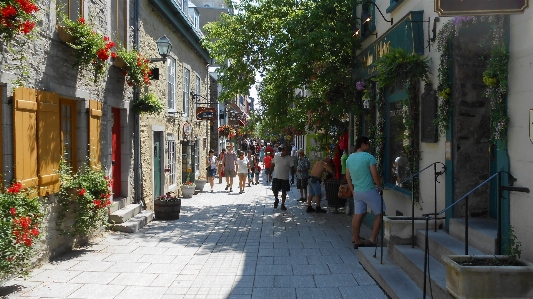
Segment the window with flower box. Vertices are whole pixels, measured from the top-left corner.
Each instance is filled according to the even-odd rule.
[[[125,0],[111,0],[111,30],[115,35],[113,39],[114,41],[125,48],[127,48],[127,3],[129,3]]]

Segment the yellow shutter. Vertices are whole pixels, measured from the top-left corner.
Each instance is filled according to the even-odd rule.
[[[101,140],[101,127],[102,107],[102,103],[94,100],[89,100],[89,122],[88,126],[89,130],[88,134],[89,138],[89,154],[90,166],[93,167],[100,168],[101,148],[100,144]]]
[[[14,116],[14,168],[15,180],[22,182],[23,187],[34,187],[38,185],[37,172],[37,145],[36,134],[37,130],[36,126],[37,106],[35,90],[23,87],[19,87],[14,92],[13,98]]]
[[[43,91],[37,91],[37,104],[38,109],[37,118],[37,147],[38,167],[39,189],[39,196],[55,193],[59,191],[59,175],[57,172],[59,168],[59,163],[61,154],[60,133],[60,116],[59,95],[54,93]]]

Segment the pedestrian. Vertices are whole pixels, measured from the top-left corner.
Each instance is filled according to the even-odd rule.
[[[250,167],[248,158],[245,155],[243,151],[240,151],[236,162],[237,168],[237,172],[239,179],[239,190],[240,188],[239,194],[245,193],[244,192],[244,191],[246,183],[246,179],[250,171]]]
[[[219,179],[219,184],[222,184],[222,178],[225,175],[223,171],[223,162],[224,156],[226,152],[226,150],[227,149],[223,148],[220,153],[218,159],[218,164],[217,171]]]
[[[259,160],[256,156],[255,160],[256,158],[255,165],[256,165],[254,170],[255,178],[255,184],[257,185],[259,182],[259,177],[261,170],[261,168],[259,164]]]
[[[287,210],[285,203],[287,192],[290,191],[289,172],[294,176],[294,164],[293,159],[290,155],[290,148],[286,146],[279,146],[280,154],[275,156],[271,166],[273,179],[272,182],[272,189],[275,197],[274,208],[277,208],[279,203],[278,194],[280,190],[282,193],[282,199],[281,210]]]
[[[272,158],[271,152],[267,152],[265,157],[264,160],[265,175],[266,179],[266,183],[269,184],[271,181],[271,173],[272,175],[271,168],[272,165],[271,165],[273,157]]]
[[[297,181],[296,185],[300,192],[300,199],[297,200],[304,203],[307,199],[307,190],[309,175],[310,161],[305,154],[304,149],[298,149],[298,157],[296,169],[296,175]]]
[[[260,162],[262,162],[263,163],[265,155],[265,147],[263,146],[261,146],[259,153],[259,158]],[[263,166],[264,168],[264,163]]]
[[[214,155],[214,150],[210,149],[212,150],[209,150],[209,157],[207,157],[206,166],[207,164],[206,172],[207,170],[207,178],[208,178],[211,189],[211,193],[213,192],[214,184],[214,179],[216,174],[217,168],[217,159]]]
[[[253,170],[255,167],[255,154],[254,156],[252,150],[250,150],[249,149],[247,158],[249,162],[249,168],[250,170],[248,174],[248,186],[249,188],[252,183],[253,185],[253,177],[254,175]]]
[[[352,241],[354,248],[369,246],[376,246],[376,239],[379,231],[381,214],[386,210],[380,194],[382,191],[382,183],[376,168],[377,161],[374,156],[368,153],[370,146],[368,137],[362,136],[356,139],[356,152],[351,154],[348,158],[346,164],[346,177],[349,187],[353,193],[355,204],[355,209],[352,221],[352,228],[353,232]],[[359,236],[360,228],[367,211],[367,205],[371,208],[372,212],[376,215],[373,224],[371,236],[364,244]]]
[[[233,184],[233,179],[236,175],[236,164],[237,156],[233,148],[233,143],[229,143],[227,152],[224,156],[223,163],[223,169],[225,174],[226,182],[227,186],[226,186],[225,190],[229,190],[229,192],[233,192],[232,188]]]
[[[329,174],[334,174],[334,170],[330,165],[331,161],[331,157],[327,156],[321,160],[316,162],[311,170],[308,182],[308,193],[307,204],[308,206],[306,212],[309,213],[315,212],[318,213],[326,213],[326,210],[322,209],[320,205],[321,202],[322,190],[321,186],[323,173],[326,172]],[[312,201],[313,195],[315,198],[315,208],[312,207]]]
[[[269,142],[268,144],[267,142],[267,145],[265,149],[265,152],[267,152],[273,155],[274,151],[274,149]]]

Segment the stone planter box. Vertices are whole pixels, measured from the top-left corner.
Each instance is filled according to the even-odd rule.
[[[180,212],[181,208],[181,199],[177,198],[179,199],[172,201],[166,201],[154,200],[154,210],[155,218],[162,220],[174,220],[179,219]]]
[[[195,188],[194,184],[193,186],[185,185],[183,185],[179,188],[181,188],[182,196],[184,198],[192,198],[193,194],[194,195]]]
[[[59,39],[63,42],[68,43],[73,43],[75,40],[73,36],[69,33],[66,30],[64,26],[61,26],[57,25],[56,27],[59,35]]]
[[[409,245],[412,241],[411,237],[412,231],[412,221],[410,216],[383,216],[384,228],[384,237],[387,241],[387,245]],[[414,226],[415,232],[415,236],[417,230],[425,230],[426,226],[425,222],[425,218],[421,217],[415,217]],[[429,221],[429,228],[430,230],[434,228],[434,220]],[[437,220],[437,227],[439,228],[443,225],[443,220]]]
[[[204,188],[207,182],[207,180],[195,180],[195,186],[196,184],[195,190],[202,191],[203,191]]]
[[[482,255],[473,256],[461,255],[442,256],[443,261],[446,266],[446,288],[449,294],[456,298],[533,298],[533,264],[523,260],[518,260],[524,266],[464,266],[460,265],[455,261],[463,261],[473,259],[495,259],[504,260],[509,258],[506,256]]]

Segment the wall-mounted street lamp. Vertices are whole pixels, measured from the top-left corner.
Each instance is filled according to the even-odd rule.
[[[158,52],[161,57],[162,58],[148,58],[149,62],[166,62],[167,58],[167,57],[170,53],[172,48],[172,44],[171,44],[169,39],[168,39],[165,34],[163,37],[159,38],[156,42],[158,50]]]
[[[385,21],[391,23],[391,27],[393,24],[393,20],[392,16],[390,21],[386,19],[384,15],[379,8],[374,2],[363,2],[362,5],[369,4],[371,4],[375,6],[375,7],[381,15]],[[364,20],[368,19],[369,21],[372,17],[372,15],[368,12],[367,12],[362,15],[362,19]]]
[[[363,18],[363,19],[355,17],[353,18],[361,21],[361,25],[363,25],[367,23],[371,20],[371,17]],[[352,37],[357,37],[359,36],[361,31],[360,28],[356,27],[358,26],[356,24],[353,31],[354,31]]]

